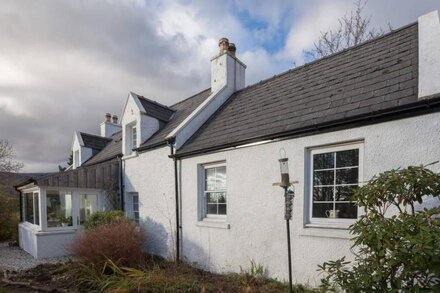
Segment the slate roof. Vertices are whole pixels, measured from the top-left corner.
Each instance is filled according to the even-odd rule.
[[[84,146],[90,148],[97,150],[102,150],[111,140],[110,138],[104,137],[99,136],[86,133],[80,132],[81,137],[84,143]]]
[[[82,164],[81,166],[88,166],[92,165],[113,159],[120,155],[122,155],[122,131],[119,131],[112,135],[111,138],[108,138],[108,142],[106,146],[98,153]]]
[[[418,24],[412,24],[373,40],[294,69],[246,88],[234,94],[193,136],[177,153],[181,155],[199,152],[227,146],[233,146],[260,140],[264,137],[279,135],[304,129],[311,129],[317,125],[329,124],[334,121],[346,121],[355,117],[378,112],[417,102],[418,82]]]
[[[170,133],[204,101],[211,93],[210,87],[192,96],[169,107],[174,113],[170,121],[166,124],[160,129],[151,137],[140,146],[139,150],[151,148],[158,145],[167,143],[165,141],[166,136]]]
[[[170,109],[170,108],[155,101],[151,100],[139,95],[132,93],[132,94],[137,96],[143,107],[147,115],[158,119],[164,122],[168,122],[174,113],[174,110]]]

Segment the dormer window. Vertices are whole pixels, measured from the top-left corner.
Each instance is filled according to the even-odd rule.
[[[131,131],[132,145],[132,149],[136,148],[137,146],[137,129],[135,124],[134,127],[133,125]]]

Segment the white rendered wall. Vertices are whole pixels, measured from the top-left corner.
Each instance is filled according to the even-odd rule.
[[[132,144],[126,140],[131,138],[130,132],[128,131],[129,127],[136,125],[137,137],[137,144],[134,148],[138,147],[145,141],[155,133],[159,128],[159,120],[155,118],[146,115],[142,113],[143,109],[138,99],[131,94],[130,94],[127,99],[122,116],[121,120],[123,140],[122,149],[123,154],[126,155],[132,153],[126,149]]]
[[[428,97],[440,93],[440,25],[438,11],[433,11],[418,18],[419,49],[419,98]]]
[[[282,189],[271,184],[280,181],[279,165],[278,161],[280,148],[284,148],[288,156],[291,180],[298,180],[291,230],[294,281],[304,283],[316,284],[322,278],[317,271],[318,264],[347,255],[351,257],[349,236],[346,230],[304,228],[304,217],[305,169],[307,148],[350,141],[364,140],[364,164],[363,168],[364,180],[368,180],[374,175],[389,169],[430,163],[440,159],[440,112],[418,117],[293,139],[183,159],[181,168],[182,172],[181,186],[182,218],[182,254],[190,262],[196,262],[204,267],[218,272],[231,271],[240,272],[240,267],[248,268],[251,260],[261,263],[267,270],[269,276],[283,279],[287,278],[286,230],[283,215],[283,194]],[[198,226],[198,208],[197,171],[198,165],[216,161],[226,161],[227,175],[227,219],[230,229],[226,229]],[[431,168],[440,171],[440,163]]]
[[[146,250],[150,253],[167,257],[173,257],[175,249],[175,203],[174,180],[174,168],[173,161],[167,156],[171,153],[169,146],[156,149],[141,153],[136,157],[126,159],[124,168],[125,172],[124,185],[124,191],[126,195],[131,192],[137,192],[139,196],[139,205],[140,225],[145,233],[146,243]],[[126,211],[132,211],[131,207],[126,206]],[[126,205],[132,204],[130,200],[126,200]]]
[[[121,131],[122,128],[120,124],[115,124],[111,122],[105,122],[107,121],[100,123],[100,133],[102,137],[110,137],[115,133]]]

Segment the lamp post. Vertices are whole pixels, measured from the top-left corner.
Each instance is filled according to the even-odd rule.
[[[287,232],[288,259],[289,277],[289,292],[292,293],[292,274],[291,253],[290,230],[290,221],[292,218],[292,212],[294,192],[293,190],[288,190],[291,185],[289,175],[288,162],[288,158],[283,158],[279,159],[281,177],[281,181],[280,186],[284,189],[285,205],[285,216]]]

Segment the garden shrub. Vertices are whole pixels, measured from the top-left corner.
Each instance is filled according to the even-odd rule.
[[[426,196],[431,196],[436,199],[440,199],[440,175],[422,166],[388,171],[376,176],[367,184],[357,189],[354,195],[353,199],[359,207],[363,208],[364,213],[355,224],[350,227],[350,231],[354,236],[354,244],[352,248],[355,253],[355,258],[353,262],[346,261],[345,258],[324,263],[319,268],[328,274],[322,281],[322,289],[326,291],[332,290],[336,291],[341,289],[347,292],[391,292],[410,291],[415,292],[440,290],[440,208],[422,209],[417,207],[417,203],[421,204]]]
[[[107,211],[97,212],[91,215],[89,219],[84,223],[84,226],[86,230],[90,230],[96,228],[101,225],[117,223],[123,221],[129,221],[129,219],[125,217],[124,213],[122,211],[118,210],[114,210],[112,211]]]
[[[102,269],[107,261],[110,260],[117,265],[122,266],[130,266],[137,267],[144,259],[144,255],[142,251],[143,240],[142,233],[138,227],[133,222],[125,220],[109,224],[102,224],[93,229],[86,231],[76,239],[71,246],[71,250],[82,262],[92,266],[98,271]]]
[[[17,240],[17,232],[19,221],[20,214],[19,211],[19,202],[18,195],[16,199],[11,197],[7,194],[6,188],[0,185],[0,241]]]

